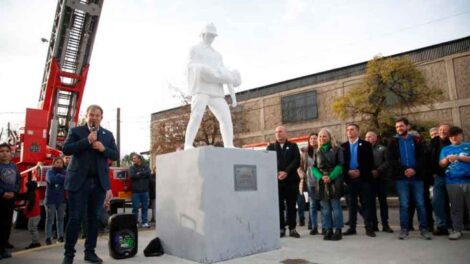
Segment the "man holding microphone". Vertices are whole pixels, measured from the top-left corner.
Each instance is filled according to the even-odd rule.
[[[67,264],[72,263],[75,255],[75,245],[77,241],[80,229],[80,223],[82,216],[82,206],[87,206],[87,224],[84,260],[93,263],[102,263],[102,260],[95,253],[95,249],[97,240],[99,215],[103,205],[108,204],[112,196],[108,174],[109,170],[108,165],[108,160],[117,160],[119,155],[113,134],[100,126],[103,116],[103,111],[101,107],[97,105],[91,105],[87,108],[86,117],[86,124],[70,129],[69,133],[63,148],[64,155],[73,155],[72,159],[67,169],[68,172],[65,183],[65,188],[68,192],[69,203],[68,203],[70,215],[66,229],[65,250],[63,264]]]

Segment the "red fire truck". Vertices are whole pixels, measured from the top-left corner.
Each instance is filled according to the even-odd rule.
[[[46,172],[54,158],[62,155],[61,151],[69,129],[77,125],[82,100],[89,69],[89,63],[104,0],[59,0],[54,18],[52,32],[49,42],[48,50],[37,108],[27,108],[26,113],[25,127],[21,129],[17,140],[9,140],[9,142],[17,142],[14,148],[14,159],[21,173],[22,181],[20,188],[20,193],[26,191],[26,184],[28,176],[38,181],[38,185],[44,189]],[[129,198],[130,183],[127,179],[127,169],[112,167],[110,173],[113,193],[116,197]]]

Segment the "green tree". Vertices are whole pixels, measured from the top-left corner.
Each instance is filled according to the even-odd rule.
[[[353,88],[342,96],[336,99],[332,106],[333,110],[339,118],[345,120],[359,117],[362,123],[369,129],[373,129],[377,131],[382,135],[386,135],[394,131],[394,118],[402,115],[406,112],[411,112],[418,106],[427,105],[432,109],[432,104],[438,102],[442,97],[442,91],[436,87],[430,87],[426,85],[425,80],[422,74],[407,56],[392,58],[386,58],[378,56],[368,62],[365,76],[361,84]]]

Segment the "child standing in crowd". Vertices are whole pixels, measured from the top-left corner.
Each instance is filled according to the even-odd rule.
[[[49,245],[51,244],[52,227],[55,220],[56,213],[57,215],[57,232],[58,242],[63,242],[64,221],[65,209],[66,208],[64,184],[65,180],[66,172],[64,168],[64,161],[61,157],[54,159],[51,169],[47,171],[46,180],[47,183],[46,188],[45,204],[46,206],[46,244]]]
[[[4,258],[11,258],[11,253],[6,248],[9,238],[11,230],[14,205],[14,198],[19,189],[20,175],[15,163],[11,163],[11,147],[6,143],[2,143],[0,146],[0,210],[1,214],[0,221],[0,260]]]
[[[464,227],[463,218],[464,220],[464,205],[470,211],[470,143],[466,142],[463,142],[463,130],[458,127],[451,127],[449,131],[449,137],[451,145],[445,147],[441,150],[439,163],[441,167],[445,168],[446,180],[446,184],[450,202],[451,214],[454,232],[450,234],[448,238],[451,240],[457,240],[461,238]]]
[[[27,198],[26,205],[24,211],[25,216],[28,218],[28,230],[31,234],[32,238],[32,243],[24,249],[30,249],[42,246],[39,242],[38,225],[41,217],[40,202],[40,198],[39,193],[37,190],[37,181],[30,180],[27,184]]]

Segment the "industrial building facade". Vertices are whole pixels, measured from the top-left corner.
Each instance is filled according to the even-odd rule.
[[[332,104],[337,97],[343,95],[350,89],[361,83],[366,70],[367,62],[357,64],[322,72],[236,93],[243,122],[234,125],[235,129],[235,142],[237,146],[274,141],[274,128],[281,124],[287,127],[290,137],[297,137],[307,135],[324,127],[330,128],[339,140],[345,140],[346,121],[337,119],[331,108]],[[420,107],[412,113],[406,115],[412,120],[431,120],[437,123],[443,122],[463,127],[466,140],[470,139],[470,37],[463,38],[391,56],[407,56],[416,64],[418,69],[422,72],[428,86],[440,88],[443,92],[443,99],[440,103],[434,104],[433,110],[426,106]],[[179,107],[151,114],[151,128],[152,144],[157,132],[155,128],[159,122],[167,122],[169,118],[180,114]],[[156,154],[152,152],[152,161]]]

